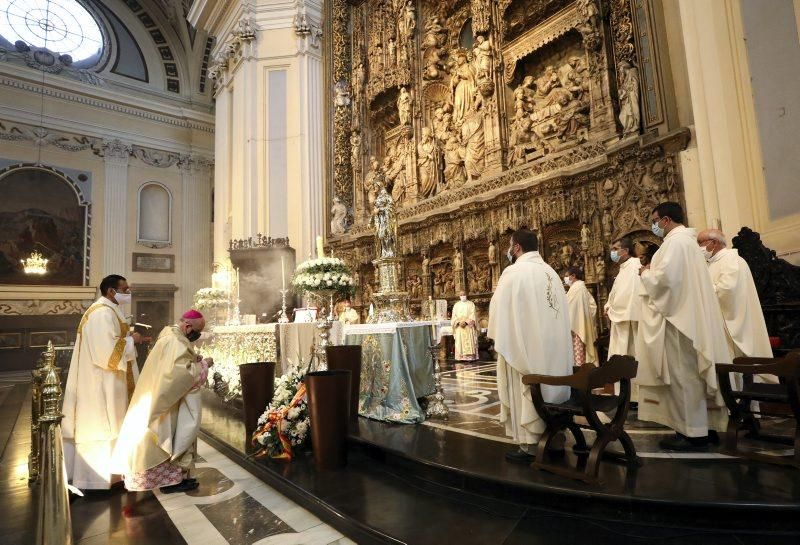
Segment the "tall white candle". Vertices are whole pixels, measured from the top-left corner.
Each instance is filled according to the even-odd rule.
[[[240,290],[239,273],[239,269],[237,266],[236,271],[236,303],[238,307],[238,305],[240,301]]]
[[[317,235],[316,239],[317,253],[317,257],[320,258],[324,258],[323,241],[322,236]]]
[[[281,255],[281,263],[282,283],[282,289],[284,290],[286,289],[285,284],[285,274],[284,261],[284,257],[285,256]]]

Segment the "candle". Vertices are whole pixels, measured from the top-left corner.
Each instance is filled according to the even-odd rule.
[[[281,263],[282,283],[282,289],[284,290],[286,289],[285,284],[285,274],[284,261],[284,257],[285,256],[281,255]]]
[[[316,239],[317,253],[317,257],[320,258],[324,258],[323,241],[322,236],[317,235]]]
[[[429,313],[431,321],[431,341],[434,345],[436,342],[436,333],[435,310],[435,306],[431,296],[429,296],[428,305],[429,309]]]
[[[236,271],[236,300],[237,308],[240,301],[240,292],[239,273],[239,269],[237,266]]]

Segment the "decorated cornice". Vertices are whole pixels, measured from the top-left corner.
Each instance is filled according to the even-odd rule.
[[[210,133],[215,132],[213,123],[207,123],[185,117],[174,116],[105,99],[89,96],[63,89],[26,81],[12,77],[0,75],[0,86],[3,86],[62,100],[69,102],[81,104],[105,110],[179,127]]]

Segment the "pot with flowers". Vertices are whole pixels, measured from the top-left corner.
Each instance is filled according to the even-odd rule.
[[[219,318],[219,314],[226,311],[230,303],[230,292],[224,289],[208,287],[199,289],[194,296],[194,307],[207,315],[211,326],[215,325],[220,322]]]
[[[329,333],[334,319],[333,312],[335,298],[349,297],[355,292],[355,281],[350,270],[343,260],[338,258],[321,256],[304,262],[298,266],[292,279],[292,285],[297,292],[301,292],[319,300],[327,307],[317,326],[320,331],[320,342],[315,353],[316,369],[326,369],[326,349],[329,344]]]
[[[291,371],[276,379],[273,398],[260,418],[251,438],[251,444],[257,449],[255,456],[291,461],[295,450],[301,447],[307,442],[311,427],[306,386],[304,380],[307,365],[301,365],[298,370]]]

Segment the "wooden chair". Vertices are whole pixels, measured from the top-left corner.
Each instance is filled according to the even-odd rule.
[[[633,357],[616,355],[600,368],[590,364],[583,365],[571,376],[526,375],[522,377],[523,384],[530,386],[534,407],[546,424],[546,429],[539,442],[534,468],[595,484],[599,483],[598,475],[600,459],[604,456],[626,461],[629,467],[638,467],[641,463],[631,438],[624,430],[630,403],[631,379],[636,376],[638,364]],[[568,429],[572,433],[576,443],[572,450],[578,455],[578,466],[574,468],[553,464],[549,450],[555,435]],[[541,385],[568,386],[572,389],[570,398],[562,403],[548,403],[543,400]],[[589,428],[596,432],[597,438],[589,450],[580,425],[574,421],[577,416],[584,416]],[[620,395],[594,395],[591,390],[620,381]],[[621,442],[625,454],[606,452],[607,445],[617,440]],[[616,411],[610,423],[603,423],[597,413]],[[585,460],[585,469],[580,469]]]
[[[789,465],[800,468],[800,351],[794,351],[781,358],[736,358],[732,364],[715,364],[720,390],[730,414],[724,443],[721,452],[731,455],[774,464]],[[794,437],[779,436],[760,433],[759,426],[755,414],[786,417],[785,413],[769,412],[769,406],[787,405],[795,419],[795,430]],[[794,446],[794,455],[790,457],[773,456],[743,451],[738,448],[738,433],[743,426],[750,430],[749,437]],[[753,379],[758,374],[772,375],[779,378],[780,384],[755,383]],[[743,387],[737,391],[732,388],[730,373],[741,373],[743,377]],[[754,401],[759,402],[759,411],[754,411],[752,405]]]

